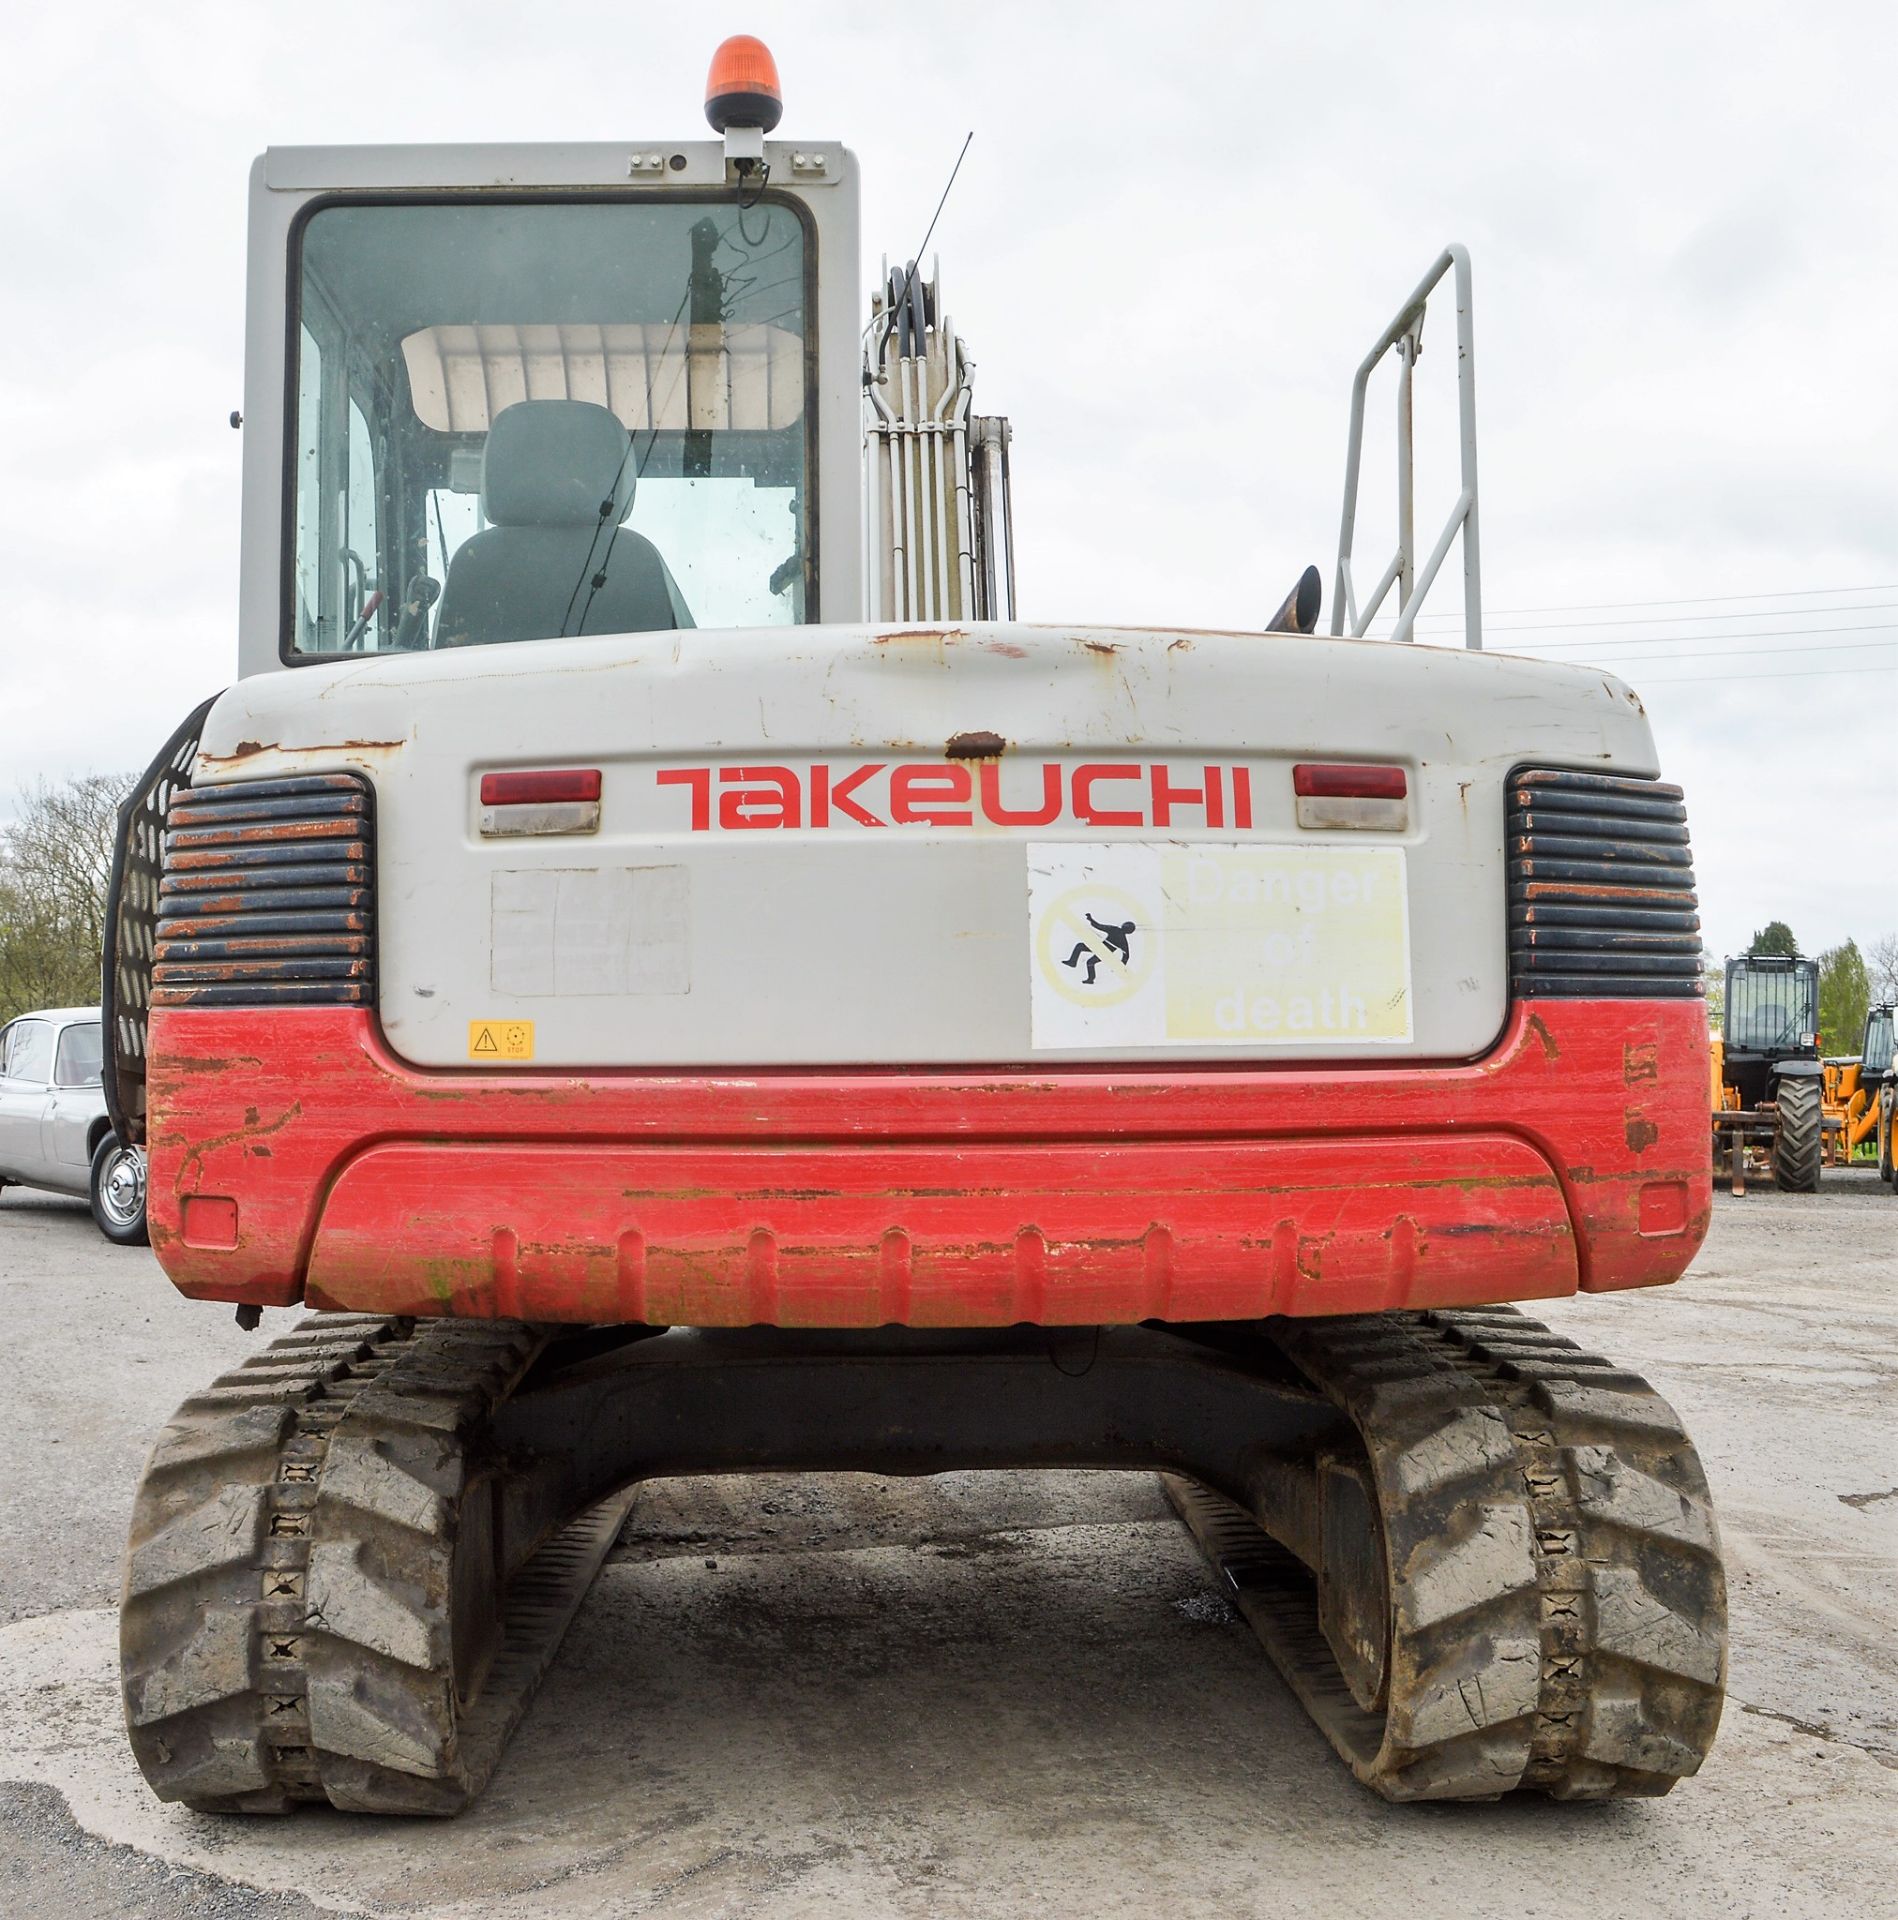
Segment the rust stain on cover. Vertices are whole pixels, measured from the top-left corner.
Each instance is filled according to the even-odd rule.
[[[1541,1014],[1531,1012],[1526,1022],[1526,1027],[1540,1042],[1545,1058],[1552,1060],[1560,1058],[1560,1050]]]
[[[201,749],[199,757],[207,763],[226,766],[267,753],[278,752],[289,754],[336,752],[394,751],[407,746],[407,736],[391,740],[347,739],[335,741],[317,741],[292,745],[279,742],[265,743],[248,739],[237,742],[229,754],[223,754]]]
[[[958,733],[950,737],[945,747],[945,756],[951,760],[966,760],[999,758],[1006,748],[1006,741],[999,733],[989,730],[973,730]]]
[[[254,1136],[268,1136],[278,1133],[298,1119],[302,1112],[302,1101],[294,1101],[277,1117],[267,1122],[251,1118],[259,1110],[247,1107],[245,1124],[222,1134],[193,1142],[186,1149],[178,1177],[178,1192],[187,1192],[186,1177],[201,1178],[206,1157],[224,1148],[249,1143]]]

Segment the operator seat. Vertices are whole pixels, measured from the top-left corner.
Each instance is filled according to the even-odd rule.
[[[657,550],[647,539],[622,524],[632,504],[635,475],[629,432],[611,410],[597,404],[560,399],[518,401],[493,417],[482,463],[482,505],[489,526],[466,541],[453,556],[443,588],[436,629],[438,647],[518,641],[581,633],[597,634],[669,629],[693,624]],[[612,498],[618,510],[602,517],[601,502]]]

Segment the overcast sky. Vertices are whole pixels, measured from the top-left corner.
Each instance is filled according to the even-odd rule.
[[[1492,644],[1611,665],[1647,699],[1667,774],[1688,787],[1710,949],[1731,951],[1769,917],[1789,920],[1806,949],[1898,928],[1898,9],[1855,5],[1046,5],[893,8],[828,0],[717,7],[571,3],[107,4],[12,14],[0,52],[0,804],[33,778],[143,764],[187,707],[234,676],[238,506],[246,167],[265,144],[694,137],[710,49],[726,31],[756,31],[775,49],[787,98],[783,135],[849,143],[864,167],[866,268],[915,248],[965,131],[976,138],[935,237],[949,307],[979,362],[977,406],[1013,419],[1023,617],[1257,627],[1307,561],[1332,570],[1351,371],[1444,240],[1462,239],[1475,255],[1485,601]],[[1449,314],[1433,319],[1420,370],[1420,534],[1454,494]],[[1362,571],[1374,578],[1389,536],[1387,448],[1371,448]],[[1432,609],[1455,613],[1454,562]]]

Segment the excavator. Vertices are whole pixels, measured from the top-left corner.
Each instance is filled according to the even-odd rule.
[[[107,930],[107,1088],[119,1134],[148,1152],[151,1245],[189,1299],[303,1317],[183,1403],[158,1438],[137,1494],[123,1579],[122,1686],[131,1747],[154,1794],[209,1813],[455,1814],[483,1789],[644,1481],[658,1475],[1093,1467],[1159,1473],[1215,1579],[1346,1766],[1391,1801],[1654,1796],[1697,1770],[1717,1730],[1726,1671],[1724,1571],[1705,1475],[1675,1413],[1639,1376],[1540,1324],[1521,1304],[1678,1280],[1709,1225],[1708,1046],[1689,829],[1635,692],[1609,673],[1483,650],[1470,257],[1446,248],[1356,369],[1329,633],[1315,573],[1248,631],[1029,623],[1015,617],[1009,423],[978,413],[939,272],[886,269],[863,324],[856,158],[833,139],[776,137],[783,99],[769,51],[740,36],[713,58],[706,141],[270,149],[251,174],[237,679],[178,724],[123,812]],[[1428,313],[1446,307],[1460,434],[1456,504],[1426,552],[1415,527],[1410,398]],[[1368,593],[1353,567],[1370,380],[1397,385],[1398,546]],[[1463,646],[1416,643],[1417,610],[1460,546]]]

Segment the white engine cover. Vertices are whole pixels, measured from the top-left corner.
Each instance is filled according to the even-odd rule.
[[[1651,775],[1659,770],[1639,700],[1609,674],[1509,656],[1306,636],[1009,625],[938,631],[836,627],[630,635],[355,660],[248,678],[219,699],[205,730],[199,782],[359,768],[376,787],[379,1009],[389,1044],[417,1065],[588,1068],[1016,1064],[1044,1060],[1463,1059],[1486,1051],[1507,1013],[1503,781],[1524,764]],[[487,771],[594,768],[603,776],[597,831],[485,832],[479,780]],[[1405,804],[1294,801],[1292,769],[1299,762],[1366,762],[1405,771]]]

